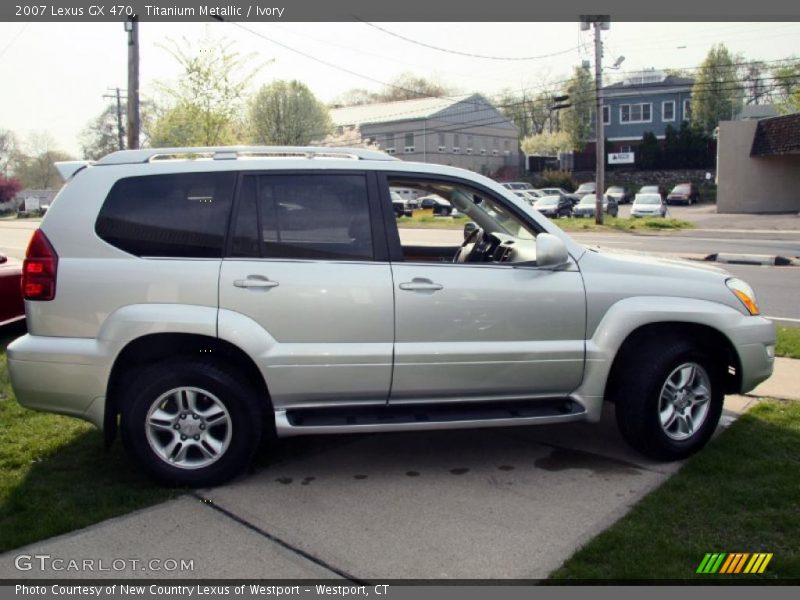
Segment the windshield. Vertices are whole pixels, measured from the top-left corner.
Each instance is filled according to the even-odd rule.
[[[535,206],[552,206],[557,204],[559,199],[557,196],[549,196],[539,199],[535,204]]]
[[[597,199],[595,194],[588,194],[581,199],[579,204],[582,205],[592,205],[596,204]]]
[[[583,183],[585,184],[581,184],[577,190],[577,192],[587,192],[594,191],[595,187],[595,183]]]
[[[658,186],[644,186],[640,189],[640,193],[658,193]]]
[[[678,185],[674,187],[673,192],[674,193],[687,193],[690,189],[688,185]]]
[[[651,194],[647,194],[643,195],[637,195],[635,199],[634,203],[638,205],[653,205],[661,203],[661,198],[659,195]]]
[[[607,193],[624,193],[624,189],[621,187],[609,187],[607,191]]]

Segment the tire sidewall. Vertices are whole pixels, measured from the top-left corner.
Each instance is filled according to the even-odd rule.
[[[667,458],[682,458],[694,453],[705,445],[714,433],[722,412],[724,398],[723,387],[719,368],[704,354],[695,350],[685,350],[673,354],[671,358],[666,359],[644,386],[646,407],[645,414],[645,429],[652,437],[652,443],[657,452]],[[708,412],[704,421],[690,438],[683,440],[675,440],[667,436],[661,425],[659,415],[659,406],[661,390],[669,375],[679,366],[688,362],[693,362],[702,366],[709,378],[711,387]]]
[[[123,391],[121,431],[125,446],[150,474],[160,481],[170,484],[185,485],[194,487],[215,485],[233,477],[248,465],[260,440],[262,423],[254,393],[234,370],[200,362],[170,362],[151,366],[140,371],[128,389]],[[197,469],[182,469],[168,464],[153,451],[147,439],[146,430],[147,415],[154,401],[167,391],[178,387],[196,387],[211,393],[224,405],[230,415],[232,432],[230,443],[222,456],[209,466]]]

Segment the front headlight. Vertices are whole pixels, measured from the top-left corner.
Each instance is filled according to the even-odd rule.
[[[755,294],[751,286],[742,280],[737,278],[731,278],[726,280],[726,284],[731,291],[742,303],[751,315],[758,315],[760,313]]]

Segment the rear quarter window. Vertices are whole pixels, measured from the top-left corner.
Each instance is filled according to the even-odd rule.
[[[191,173],[143,176],[120,179],[111,189],[99,213],[95,228],[97,235],[109,244],[137,256],[156,257],[221,258],[235,184],[236,173]]]

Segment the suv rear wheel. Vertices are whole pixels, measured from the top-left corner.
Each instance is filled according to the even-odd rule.
[[[259,443],[261,432],[261,417],[256,395],[250,387],[242,382],[247,380],[229,367],[203,361],[180,360],[154,364],[138,371],[121,397],[122,415],[122,437],[128,451],[158,480],[171,484],[194,486],[217,485],[237,475],[248,465]]]
[[[674,460],[687,457],[704,446],[713,434],[720,418],[724,400],[722,370],[718,362],[687,340],[676,338],[667,340],[658,340],[636,349],[641,367],[634,371],[622,373],[615,397],[617,422],[622,435],[631,446],[646,455],[660,460]],[[620,368],[628,369],[629,365],[621,365]]]

